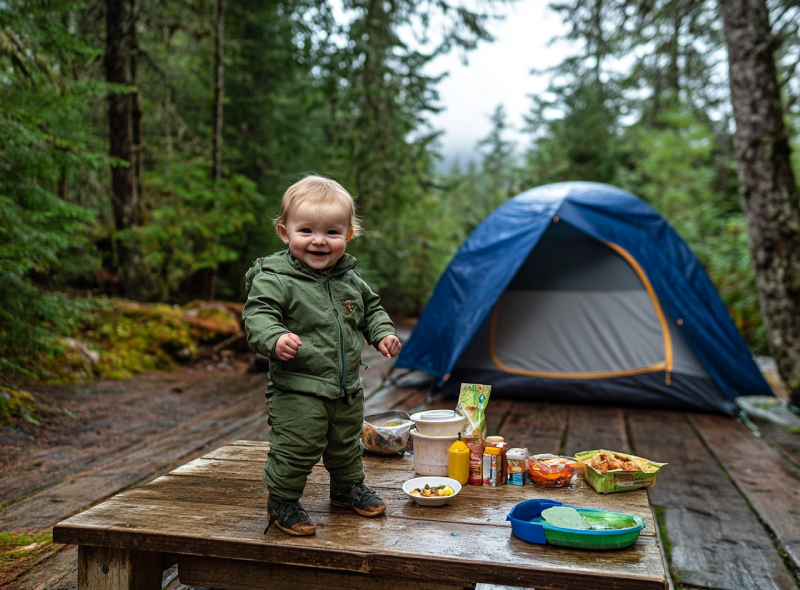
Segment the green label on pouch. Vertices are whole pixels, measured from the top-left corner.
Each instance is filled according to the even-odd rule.
[[[467,435],[479,435],[485,438],[486,434],[485,411],[489,398],[491,390],[491,385],[473,384],[462,383],[456,410],[466,417],[464,425],[462,429],[462,434]]]

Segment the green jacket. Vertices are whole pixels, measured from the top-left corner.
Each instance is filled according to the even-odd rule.
[[[361,390],[363,386],[359,373],[364,338],[375,347],[386,335],[396,335],[392,322],[380,304],[380,299],[355,271],[356,259],[346,253],[333,267],[319,271],[310,268],[295,258],[287,250],[265,258],[259,259],[245,276],[248,297],[242,312],[248,339],[257,352],[270,358],[270,380],[277,390],[303,392],[331,399]],[[279,336],[290,332],[296,334],[303,344],[291,361],[281,361],[273,354]]]

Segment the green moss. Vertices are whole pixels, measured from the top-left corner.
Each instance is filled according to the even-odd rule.
[[[38,417],[36,401],[33,395],[27,392],[9,387],[0,386],[0,419],[8,423],[12,423],[18,419],[22,419],[39,426],[41,423]]]
[[[0,564],[10,564],[14,563],[17,568],[21,567],[26,569],[26,563],[31,563],[31,560],[35,560],[42,550],[46,550],[52,546],[52,535],[48,534],[44,534],[30,535],[22,533],[0,533]]]
[[[680,577],[673,571],[671,556],[672,547],[667,530],[665,508],[661,505],[651,505],[656,518],[656,522],[661,542],[662,543],[667,562],[667,566],[674,582],[677,586],[680,582]]]
[[[0,533],[0,548],[7,549],[5,548],[12,549],[16,547],[22,547],[30,545],[34,543],[38,544],[52,541],[52,535],[48,534],[29,535],[24,533]]]
[[[45,351],[8,360],[16,368],[13,374],[14,381],[26,380],[53,383],[80,382],[97,378],[116,380],[126,379],[141,371],[170,370],[198,356],[198,343],[215,343],[239,332],[238,315],[224,304],[200,301],[188,303],[184,308],[165,304],[143,304],[119,299],[97,298],[80,300],[81,316],[71,323],[72,333],[62,338],[53,338]],[[4,377],[4,365],[0,365],[0,378]]]

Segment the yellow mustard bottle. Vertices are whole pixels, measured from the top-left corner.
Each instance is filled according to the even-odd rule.
[[[466,485],[469,479],[469,468],[470,454],[468,446],[461,440],[459,434],[459,439],[452,444],[449,449],[448,466],[448,473],[449,477],[456,480],[462,485]]]

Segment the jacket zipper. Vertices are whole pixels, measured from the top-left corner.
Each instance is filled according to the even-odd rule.
[[[325,285],[336,321],[339,332],[339,348],[340,356],[339,379],[340,397],[344,397],[346,393],[344,387],[345,359],[343,339],[344,335],[342,326],[338,311],[333,300],[330,285],[331,273],[326,274]]]

